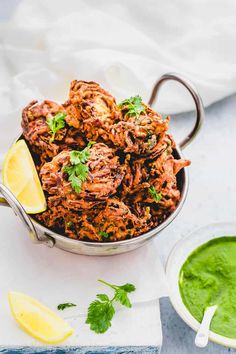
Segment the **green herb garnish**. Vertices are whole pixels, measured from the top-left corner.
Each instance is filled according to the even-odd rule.
[[[159,203],[162,198],[162,194],[157,192],[154,186],[151,186],[148,190],[149,194],[152,196],[153,200],[157,203]]]
[[[53,117],[48,117],[46,121],[50,129],[50,134],[51,132],[52,136],[50,140],[50,142],[53,142],[55,138],[57,131],[65,127],[65,121],[66,113],[59,112]]]
[[[62,310],[62,311],[66,308],[74,307],[78,305],[71,303],[61,303],[63,304],[59,304],[57,307],[58,310]]]
[[[81,151],[78,151],[74,150],[70,152],[70,160],[71,166],[64,166],[63,171],[67,173],[69,177],[68,178],[68,179],[71,183],[72,188],[77,192],[75,193],[80,193],[82,185],[82,183],[86,180],[88,173],[89,170],[87,165],[84,164],[88,161],[88,160],[90,156],[90,149],[93,144],[95,144],[95,142],[90,141],[85,149]]]
[[[103,237],[103,238],[107,239],[111,236],[107,233],[108,232],[102,231],[100,233],[99,231],[99,236]]]
[[[138,94],[137,96],[131,97],[128,99],[123,100],[122,102],[118,104],[118,107],[122,109],[126,109],[127,111],[125,115],[126,116],[135,116],[136,118],[140,116],[140,114],[145,112],[145,107],[140,96]]]
[[[100,282],[108,286],[114,290],[114,295],[111,299],[105,294],[96,294],[97,299],[95,300],[89,305],[86,323],[90,325],[90,329],[98,333],[103,333],[107,331],[111,325],[111,321],[115,313],[115,309],[113,305],[114,302],[117,302],[129,308],[133,306],[132,305],[128,297],[128,293],[135,291],[136,287],[132,284],[127,283],[127,284],[120,286],[110,284],[102,280],[97,280]]]
[[[74,226],[74,223],[71,221],[67,222],[66,223],[66,227],[70,228]]]

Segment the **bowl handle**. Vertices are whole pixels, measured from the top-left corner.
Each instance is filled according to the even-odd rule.
[[[44,235],[43,238],[40,238],[29,216],[21,204],[11,192],[7,187],[0,183],[0,192],[2,195],[2,197],[0,197],[0,204],[6,206],[10,206],[13,210],[16,215],[19,216],[26,229],[31,239],[34,243],[42,243],[46,244],[50,247],[54,247],[54,241],[51,237]]]
[[[197,90],[190,80],[188,80],[185,76],[175,73],[167,73],[163,75],[162,75],[156,83],[152,91],[151,96],[148,103],[151,107],[155,101],[160,88],[164,82],[171,80],[176,81],[182,84],[190,93],[194,101],[196,109],[196,120],[195,125],[191,132],[179,143],[179,145],[182,149],[192,142],[192,141],[198,133],[203,123],[205,114],[204,112],[204,108],[202,100]]]

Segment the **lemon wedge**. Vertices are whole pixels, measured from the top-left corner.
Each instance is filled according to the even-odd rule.
[[[31,155],[29,150],[24,140],[19,140],[14,144],[8,152],[5,158],[3,168],[3,182],[6,187],[13,193],[18,200],[23,206],[28,214],[40,213],[46,210],[46,201],[36,169]]]
[[[8,296],[9,300],[10,307],[14,317],[18,324],[29,334],[35,338],[45,343],[50,344],[57,344],[62,342],[66,339],[73,334],[73,329],[61,318],[58,315],[35,299],[29,296],[22,293],[10,291]]]

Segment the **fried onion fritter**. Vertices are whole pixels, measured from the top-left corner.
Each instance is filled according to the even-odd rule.
[[[70,147],[81,147],[85,146],[85,141],[79,133],[78,135],[78,130],[70,129],[66,126],[56,132],[54,140],[51,141],[52,136],[47,120],[54,117],[57,113],[67,113],[63,106],[49,100],[44,100],[41,104],[37,104],[37,100],[31,102],[23,109],[22,116],[22,123],[23,135],[28,142],[33,152],[37,153],[43,163],[55,156],[61,151]]]
[[[96,140],[101,139],[106,142],[109,138],[110,126],[121,118],[121,114],[116,104],[114,97],[94,82],[88,82],[75,80],[71,82],[69,100],[64,105],[67,112],[66,121],[68,125],[80,130],[88,140]]]
[[[166,140],[166,132],[168,128],[170,117],[168,117],[163,120],[161,116],[157,113],[153,111],[150,107],[145,106],[145,110],[138,117],[134,116],[128,116],[124,115],[122,120],[112,126],[111,131],[111,139],[114,145],[121,149],[127,153],[134,153],[137,155],[157,155],[165,148]]]
[[[149,229],[148,222],[151,217],[149,210],[142,218],[138,218],[135,214],[133,214],[127,205],[123,202],[115,198],[109,198],[104,209],[102,209],[94,219],[94,224],[97,230],[99,230],[98,234],[101,236],[101,242],[102,240],[102,236],[105,232],[110,241],[118,241],[133,237],[146,231]]]
[[[178,181],[178,172],[190,164],[190,160],[178,159],[174,157],[175,142],[168,131],[170,117],[165,118],[143,103],[140,96],[132,97],[117,105],[114,97],[94,82],[88,82],[74,80],[70,85],[69,99],[62,105],[46,100],[39,104],[34,100],[23,110],[22,119],[23,134],[33,154],[47,201],[47,210],[40,214],[36,214],[35,218],[41,223],[61,234],[74,239],[98,242],[107,242],[124,240],[136,237],[152,229],[161,223],[176,209],[181,197],[181,193]],[[78,191],[73,184],[70,173],[73,169],[72,152],[78,156],[89,147],[86,157],[78,162],[83,165],[79,172],[86,171]],[[59,113],[63,114],[63,123],[53,135],[48,123],[48,119],[52,119]]]
[[[66,208],[75,210],[88,209],[92,208],[102,203],[113,194],[115,194],[117,189],[121,183],[124,175],[118,160],[118,156],[115,156],[113,150],[103,143],[96,143],[91,148],[91,154],[86,165],[87,165],[89,172],[86,181],[84,182],[80,193],[76,193],[73,189],[66,173],[63,168],[69,165],[70,161],[70,151],[63,151],[53,158],[51,161],[44,164],[40,171],[40,177],[42,182],[42,186],[48,195],[61,199],[61,204]]]
[[[125,200],[128,205],[132,204],[132,208],[137,215],[142,215],[144,206],[149,206],[151,211],[153,222],[156,225],[165,220],[175,209],[180,199],[180,193],[177,184],[176,174],[183,168],[191,164],[189,160],[177,160],[169,153],[167,152],[147,164],[145,173],[149,175],[148,180],[142,179],[139,183],[137,188],[132,188],[130,195],[126,195]],[[161,197],[157,204],[149,191],[152,187]],[[136,167],[140,170],[140,165]],[[142,188],[139,187],[141,184]]]

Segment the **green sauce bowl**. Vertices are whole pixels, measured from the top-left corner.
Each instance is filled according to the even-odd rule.
[[[224,223],[216,223],[207,225],[196,230],[178,242],[177,243],[172,250],[167,261],[166,268],[166,273],[169,286],[169,296],[172,304],[178,314],[193,330],[197,331],[200,324],[193,316],[185,305],[180,292],[184,290],[180,288],[179,280],[182,268],[185,263],[186,266],[186,261],[193,252],[208,242],[225,236],[235,238],[236,234],[236,222],[226,222]],[[233,348],[236,348],[236,339],[230,338],[230,332],[228,337],[225,332],[225,336],[216,333],[210,330],[209,335],[209,340],[222,345]]]

